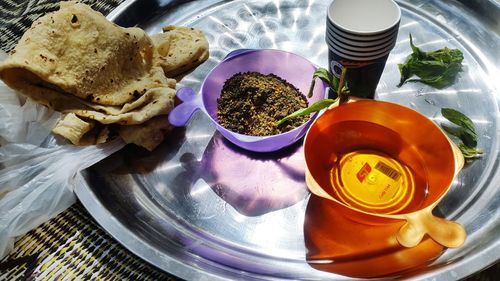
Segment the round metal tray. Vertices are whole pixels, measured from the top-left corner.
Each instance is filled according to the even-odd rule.
[[[307,252],[304,223],[308,220],[307,207],[312,199],[303,183],[303,167],[300,143],[282,152],[261,155],[249,154],[230,145],[217,133],[204,115],[198,113],[186,129],[177,129],[155,152],[147,153],[133,147],[128,147],[82,173],[87,182],[76,187],[77,196],[95,219],[116,239],[139,257],[164,270],[187,280],[200,279],[305,279],[309,280],[350,279],[342,275],[314,269],[306,260]],[[479,137],[479,146],[485,153],[483,157],[468,164],[456,179],[451,190],[435,210],[441,215],[464,225],[468,234],[467,242],[461,248],[447,250],[430,264],[402,272],[391,277],[418,279],[453,280],[465,277],[500,259],[500,226],[499,105],[500,23],[500,4],[493,1],[415,1],[398,1],[403,12],[397,43],[389,58],[377,91],[377,99],[395,102],[415,109],[439,123],[444,121],[439,112],[441,107],[452,107],[465,113],[476,123]],[[325,26],[327,1],[205,1],[187,2],[159,1],[126,1],[107,17],[122,26],[139,26],[151,33],[160,32],[163,25],[172,24],[196,27],[204,31],[210,44],[210,59],[180,81],[179,86],[188,86],[198,90],[205,75],[230,51],[240,48],[273,48],[295,52],[324,67],[327,63],[327,47],[325,41]],[[426,51],[446,46],[463,50],[465,68],[454,85],[441,91],[418,83],[408,83],[398,89],[399,74],[397,66],[410,53],[409,32],[413,36],[415,44]]]

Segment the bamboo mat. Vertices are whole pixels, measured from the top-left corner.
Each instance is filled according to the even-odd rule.
[[[22,237],[15,243],[15,247],[12,253],[0,262],[0,280],[179,280],[175,277],[163,272],[140,259],[131,253],[112,238],[97,224],[80,203],[77,203],[70,208]],[[35,19],[48,12],[57,10],[59,6],[58,1],[42,0],[38,1],[30,0],[0,0],[0,45],[3,51],[8,51],[13,48],[20,37]],[[91,5],[93,9],[97,10],[106,15],[124,0],[85,0],[79,1]],[[466,279],[487,281],[500,280],[500,262],[495,265]]]

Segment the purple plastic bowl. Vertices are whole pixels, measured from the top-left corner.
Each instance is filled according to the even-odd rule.
[[[176,107],[169,113],[169,122],[173,125],[179,127],[185,126],[196,111],[201,110],[207,114],[216,126],[217,130],[227,139],[236,145],[247,150],[258,152],[269,152],[278,150],[294,143],[304,135],[316,116],[316,113],[305,123],[298,127],[282,134],[267,136],[250,136],[233,132],[219,125],[217,118],[217,100],[220,95],[224,82],[235,74],[252,71],[267,75],[272,73],[284,79],[299,89],[301,93],[307,95],[313,74],[317,67],[306,59],[298,55],[288,52],[278,50],[266,49],[255,50],[251,49],[241,49],[232,52],[213,69],[204,80],[199,95],[189,88],[182,88],[177,91],[177,97],[184,102]],[[325,98],[326,86],[321,80],[317,79],[312,97],[307,99],[310,104]]]

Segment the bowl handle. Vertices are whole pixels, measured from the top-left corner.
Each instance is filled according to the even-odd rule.
[[[169,113],[168,118],[169,122],[174,126],[178,127],[182,127],[186,125],[191,118],[195,112],[201,108],[201,100],[200,95],[195,94],[194,90],[188,87],[184,87],[177,90],[176,96],[183,102],[177,106]]]
[[[402,246],[409,247],[413,247],[418,245],[424,236],[426,233],[436,242],[446,247],[451,248],[462,246],[466,238],[466,233],[462,225],[455,222],[436,217],[432,213],[432,205],[427,208],[413,213],[404,215],[407,221],[399,230],[396,236],[397,240]]]

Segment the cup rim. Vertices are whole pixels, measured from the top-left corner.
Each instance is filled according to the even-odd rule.
[[[378,45],[383,43],[394,39],[398,35],[399,31],[397,28],[393,33],[388,33],[386,36],[375,39],[365,40],[360,40],[356,39],[351,36],[347,37],[338,31],[338,30],[327,27],[326,30],[325,34],[334,37],[338,40],[343,42],[347,44],[363,47],[366,46],[371,46]]]
[[[343,38],[354,41],[358,41],[361,43],[370,43],[374,41],[381,41],[385,40],[398,33],[399,29],[399,24],[387,31],[382,33],[371,35],[358,35],[346,32],[340,29],[333,25],[329,24],[327,20],[326,30],[336,34],[337,35]]]
[[[395,9],[396,15],[393,22],[385,28],[378,30],[372,30],[374,31],[366,30],[358,30],[352,29],[346,26],[344,26],[340,23],[336,22],[332,14],[332,10],[335,6],[335,3],[341,1],[345,1],[345,3],[353,4],[354,0],[333,0],[330,4],[327,10],[327,20],[337,27],[345,32],[357,35],[366,36],[375,35],[379,34],[384,33],[396,26],[398,26],[401,18],[401,10],[397,4],[394,0],[384,0],[383,4],[388,5],[384,8],[391,8]],[[361,1],[365,1],[367,3],[373,0],[356,0],[357,4]]]
[[[377,59],[384,56],[385,55],[389,54],[392,50],[395,44],[395,43],[389,46],[378,51],[370,52],[353,52],[340,47],[335,44],[327,39],[327,44],[329,48],[332,52],[337,53],[338,55],[347,59],[351,59],[359,61],[365,61],[370,60]],[[360,55],[360,54],[364,54],[365,55]]]
[[[339,33],[347,37],[351,37],[355,40],[359,40],[364,41],[374,40],[385,37],[399,29],[399,23],[401,22],[398,22],[392,27],[383,31],[384,32],[379,32],[368,34],[358,34],[347,31],[332,23],[327,19],[327,25],[326,23],[327,28],[334,30]]]
[[[388,47],[396,41],[397,37],[396,35],[393,40],[389,40],[379,44],[370,46],[362,46],[350,44],[347,43],[342,41],[328,33],[327,33],[325,37],[327,41],[328,40],[339,47],[348,50],[361,51],[359,52],[379,51],[383,50]]]

